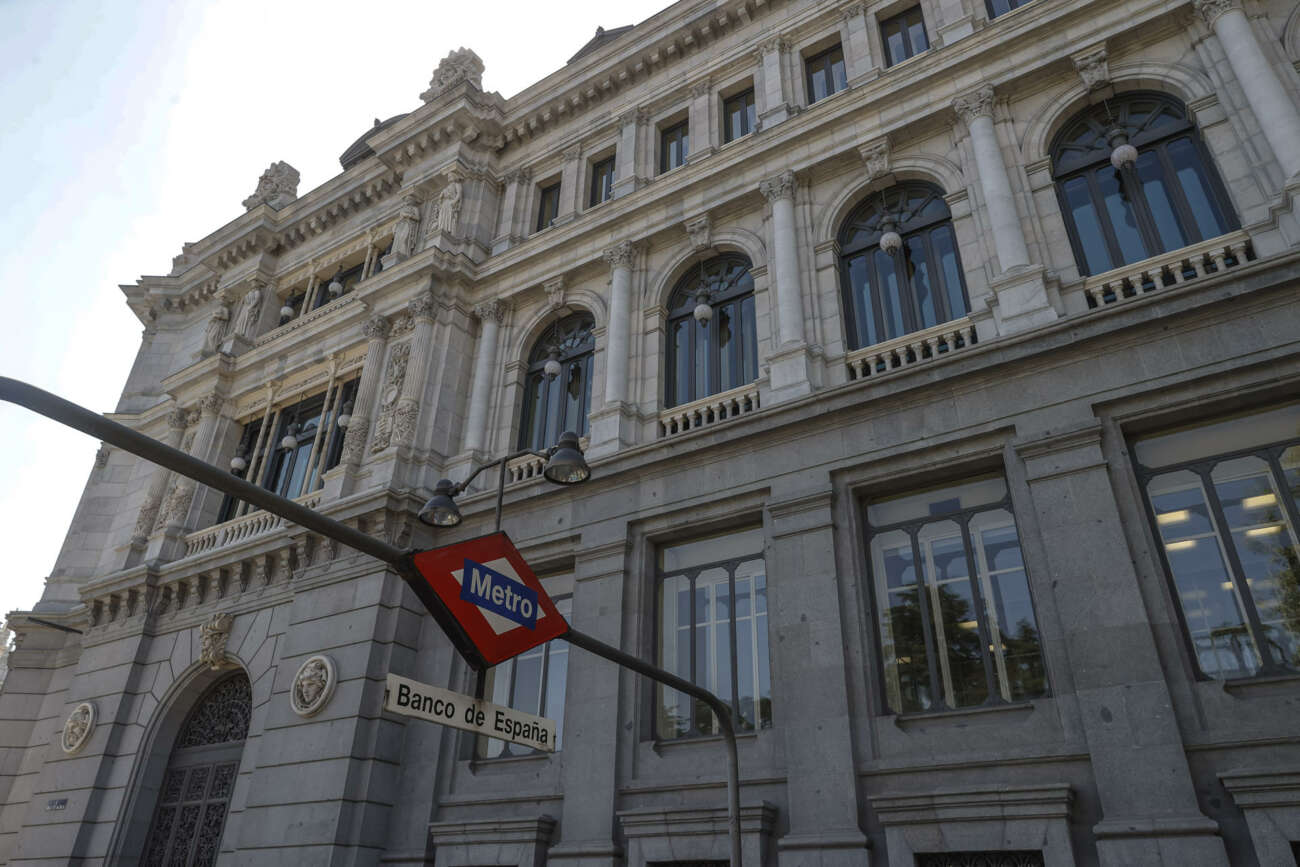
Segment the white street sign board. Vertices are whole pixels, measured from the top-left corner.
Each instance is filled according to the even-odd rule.
[[[549,752],[555,751],[556,725],[554,721],[441,688],[389,673],[387,678],[384,710],[406,715]]]

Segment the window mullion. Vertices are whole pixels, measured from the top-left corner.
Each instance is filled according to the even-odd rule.
[[[1100,190],[1096,175],[1099,170],[1094,168],[1088,170],[1082,175],[1086,180],[1090,197],[1106,244],[1109,250],[1112,268],[1118,267],[1125,262],[1125,257],[1119,244],[1115,228],[1112,224],[1109,212],[1105,204],[1105,199]],[[1082,246],[1082,237],[1079,242]]]
[[[738,643],[736,617],[737,600],[735,590],[735,571],[739,564],[734,562],[728,567],[729,617],[730,669],[731,691],[730,701],[733,718],[733,726],[739,719],[738,655]],[[753,609],[753,590],[751,582],[751,613]]]
[[[697,668],[697,621],[698,617],[696,599],[697,589],[696,574],[688,574],[690,624],[688,633],[689,639],[690,681],[698,685]],[[688,695],[689,705],[690,729],[692,733],[701,733],[696,714],[697,703],[694,697]]]
[[[1158,255],[1167,251],[1154,220],[1149,203],[1146,198],[1142,182],[1137,172],[1136,164],[1126,164],[1119,170],[1121,194],[1127,194],[1137,225],[1138,231],[1144,242],[1148,256]]]
[[[1226,555],[1247,614],[1248,625],[1252,632],[1261,661],[1261,673],[1268,673],[1276,668],[1267,641],[1267,636],[1264,630],[1232,536],[1232,530],[1228,524],[1211,477],[1212,466],[1208,465],[1195,471],[1201,480],[1215,523],[1219,530],[1222,548]]]
[[[913,528],[908,531],[912,549],[914,571],[916,579],[917,592],[922,624],[923,639],[926,645],[927,665],[930,678],[931,696],[939,708],[948,707],[939,670],[935,637],[931,618],[927,584],[925,580],[924,563],[921,554],[919,542],[919,528]]]
[[[961,533],[973,600],[976,610],[977,633],[980,639],[981,658],[986,680],[987,696],[985,704],[990,705],[1010,700],[1010,696],[1002,694],[1002,688],[1010,684],[999,684],[995,675],[992,658],[993,638],[988,621],[989,606],[985,601],[983,589],[981,584],[982,574],[977,565],[971,540],[970,514],[961,515],[958,521]]]

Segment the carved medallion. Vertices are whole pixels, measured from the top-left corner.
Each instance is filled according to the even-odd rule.
[[[73,754],[79,751],[89,739],[96,722],[96,713],[94,705],[88,702],[83,702],[72,711],[65,723],[61,736],[61,748],[67,754]]]
[[[290,699],[291,709],[298,715],[305,718],[315,715],[323,708],[333,694],[337,681],[336,669],[332,660],[326,655],[316,655],[309,658],[301,665],[296,674],[291,688]]]

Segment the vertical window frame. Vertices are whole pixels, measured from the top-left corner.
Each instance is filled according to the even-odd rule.
[[[555,182],[538,186],[538,206],[535,227],[535,232],[540,232],[551,227],[558,216],[560,200],[561,182],[556,180]]]
[[[615,178],[616,162],[616,154],[612,154],[592,162],[589,174],[590,187],[588,201],[588,208],[595,207],[613,198],[613,186]]]
[[[723,131],[723,143],[726,144],[752,134],[757,121],[755,95],[753,86],[743,90],[723,98],[722,103]],[[732,106],[739,102],[740,126],[744,128],[739,131],[732,128]]]
[[[689,119],[687,118],[660,128],[659,139],[659,174],[662,175],[686,165],[689,158]],[[674,143],[679,146],[681,160],[670,165],[670,157]]]
[[[835,44],[804,58],[804,65],[807,105],[810,106],[846,89],[847,89],[847,68],[842,43],[836,42]],[[816,96],[815,77],[819,73],[824,74],[826,82],[826,93],[821,97]],[[837,62],[845,81],[836,86],[835,66]],[[833,57],[838,53],[838,58]]]
[[[922,6],[918,4],[891,16],[880,22],[879,26],[883,51],[886,60],[885,67],[889,68],[930,50],[931,45]],[[895,58],[890,49],[888,29],[892,26],[897,26],[903,45],[903,56]],[[915,49],[910,38],[910,28],[916,24],[920,25],[924,46],[920,51]],[[913,16],[916,21],[909,21]]]

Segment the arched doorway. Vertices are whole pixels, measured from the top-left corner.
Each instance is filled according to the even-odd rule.
[[[182,727],[172,750],[159,792],[157,805],[141,860],[146,867],[179,865],[197,867],[215,864],[249,724],[251,709],[251,686],[247,676],[241,672],[227,677],[210,687],[200,699]]]

